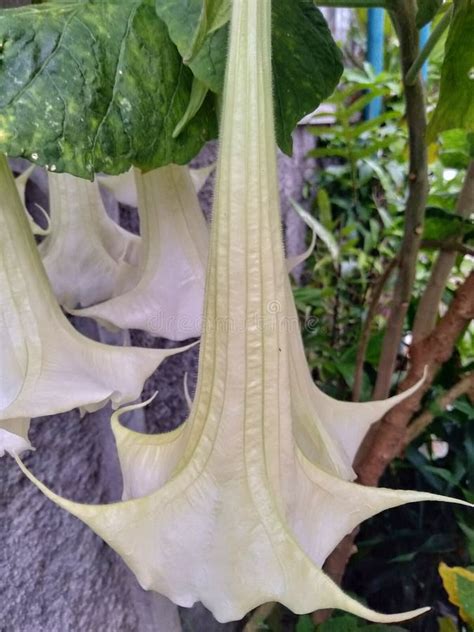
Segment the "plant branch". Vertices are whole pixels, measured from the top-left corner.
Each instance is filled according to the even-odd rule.
[[[457,253],[465,255],[474,256],[474,248],[468,246],[464,244],[460,243],[443,241],[444,240],[433,240],[423,240],[421,243],[421,249],[433,249],[440,250],[445,253],[454,253],[455,256]],[[434,267],[433,270],[434,273]]]
[[[409,160],[408,197],[405,212],[405,221],[404,234],[400,250],[403,255],[399,260],[398,273],[382,348],[373,398],[382,400],[388,396],[406,314],[411,298],[415,277],[418,254],[420,246],[428,191],[427,149],[425,141],[426,125],[425,100],[421,78],[418,76],[414,84],[405,86],[406,115],[409,133]],[[404,77],[418,55],[418,45],[419,37],[415,22],[416,14],[416,3],[411,0],[399,0],[390,14],[399,38],[402,70]]]
[[[409,421],[418,408],[424,394],[430,387],[439,368],[452,354],[456,342],[474,315],[474,273],[472,273],[458,290],[444,317],[440,320],[432,333],[425,339],[412,346],[410,356],[412,361],[407,376],[400,386],[400,391],[405,390],[420,380],[426,367],[428,372],[424,382],[417,392],[391,410],[367,436],[356,459],[355,467],[359,483],[375,486],[389,463],[400,454],[406,444],[406,434]],[[346,536],[327,560],[324,567],[331,578],[340,583],[346,566],[354,550],[354,542],[358,529]]]
[[[456,259],[456,253],[466,249],[465,254],[474,254],[473,249],[454,242],[444,245],[441,242],[440,247],[442,251],[438,256],[434,265],[428,282],[419,303],[415,317],[413,328],[413,341],[415,342],[424,338],[433,330],[437,319],[439,306],[450,274]],[[466,173],[462,189],[457,202],[456,211],[460,217],[467,218],[474,210],[474,161],[471,161]]]
[[[471,391],[474,387],[474,373],[468,373],[450,389],[437,399],[431,407],[438,411],[443,411],[457,399],[461,396]],[[428,409],[418,415],[408,427],[406,433],[405,442],[406,446],[423,433],[438,413],[432,411]]]
[[[400,393],[422,380],[426,368],[427,374],[423,382],[414,394],[396,406],[369,432],[357,457],[355,467],[361,483],[368,485],[376,485],[388,464],[399,455],[405,444],[406,429],[410,420],[418,409],[424,395],[430,388],[440,366],[450,358],[457,340],[474,316],[474,271],[458,290],[445,315],[441,318],[433,331],[425,338],[413,344],[410,350],[410,368],[399,389]]]
[[[366,318],[363,324],[362,330],[357,351],[354,381],[352,392],[352,400],[356,402],[360,400],[363,376],[363,367],[371,332],[373,321],[376,315],[382,293],[385,286],[394,269],[398,263],[398,257],[394,257],[388,264],[373,286],[371,298]]]
[[[406,85],[414,85],[419,72],[440,39],[448,27],[450,23],[453,11],[453,6],[450,6],[431,33],[425,45],[419,54],[406,74],[405,79]]]

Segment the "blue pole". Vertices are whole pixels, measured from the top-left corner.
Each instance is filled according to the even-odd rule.
[[[426,43],[430,35],[431,28],[431,24],[429,23],[423,27],[420,31],[419,39],[420,41],[419,46],[421,51]],[[421,73],[423,81],[426,82],[428,75],[428,61],[426,61],[422,68]]]
[[[375,74],[380,74],[384,68],[384,29],[385,11],[381,8],[370,8],[368,11],[368,28],[367,51],[367,60],[373,67]],[[366,118],[371,119],[381,114],[382,108],[382,97],[375,97],[368,105],[366,109]]]

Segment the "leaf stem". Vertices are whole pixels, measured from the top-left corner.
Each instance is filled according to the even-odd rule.
[[[373,285],[371,299],[366,318],[363,324],[357,351],[355,372],[354,381],[352,392],[352,400],[358,402],[360,399],[363,377],[363,371],[365,358],[372,328],[373,321],[377,313],[382,293],[387,282],[398,263],[398,256],[389,261],[385,269]]]
[[[445,31],[448,27],[450,23],[453,11],[453,6],[450,6],[433,30],[425,45],[406,74],[405,79],[406,86],[411,86],[415,84],[417,76],[421,69]]]
[[[414,343],[428,335],[434,328],[438,317],[439,307],[452,269],[457,257],[457,253],[467,246],[454,242],[444,244],[431,241],[433,247],[439,247],[441,251],[434,262],[428,282],[420,299],[415,316],[412,334]],[[467,218],[474,207],[474,159],[468,167],[456,207],[456,211],[459,217]],[[430,243],[423,239],[421,247],[430,247]],[[468,252],[463,254],[472,254],[468,246]]]

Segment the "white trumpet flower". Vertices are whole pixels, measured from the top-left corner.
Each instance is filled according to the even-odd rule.
[[[152,335],[175,340],[183,340],[201,335],[206,262],[208,250],[208,230],[188,167],[170,165],[145,174],[135,171],[143,246],[138,279],[132,289],[109,300],[85,309],[71,311],[76,315],[94,318],[102,325],[110,328],[141,329]]]
[[[108,346],[86,338],[74,329],[62,312],[53,293],[44,269],[13,178],[5,157],[0,156],[0,375],[0,450],[17,451],[25,448],[20,439],[26,440],[25,428],[30,418],[55,414],[79,407],[86,411],[96,410],[110,401],[115,408],[136,399],[140,396],[145,381],[165,358],[183,349],[145,349]]]
[[[140,243],[140,238],[119,226],[107,214],[101,198],[98,182],[91,182],[66,174],[48,173],[50,199],[51,231],[39,246],[44,265],[56,296],[61,305],[71,310],[79,305],[85,307],[111,298],[116,292],[128,289],[131,277],[137,272]]]
[[[224,94],[221,135],[197,390],[188,420],[174,432],[148,437],[123,428],[116,412],[112,421],[124,477],[125,501],[107,505],[83,505],[57,496],[21,467],[48,497],[90,526],[121,555],[144,588],[156,590],[184,607],[201,600],[221,622],[240,618],[262,602],[279,601],[298,614],[322,608],[339,608],[376,622],[399,621],[422,613],[424,609],[393,615],[380,615],[348,596],[321,571],[322,563],[337,543],[361,521],[385,509],[413,501],[444,499],[430,494],[363,487],[347,480],[353,477],[351,461],[367,427],[399,400],[361,404],[336,402],[313,387],[305,360],[283,253],[279,208],[271,78],[271,1],[233,0],[230,45]]]

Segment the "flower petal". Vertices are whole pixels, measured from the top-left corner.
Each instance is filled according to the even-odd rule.
[[[321,608],[340,608],[369,620],[386,623],[405,620],[426,612],[428,608],[392,615],[382,615],[366,607],[347,595],[315,566],[283,524],[277,512],[263,516],[251,502],[245,481],[229,480],[228,498],[234,501],[222,504],[222,496],[217,493],[216,482],[209,476],[198,477],[193,482],[184,474],[174,480],[172,487],[165,487],[150,495],[135,500],[107,505],[89,505],[72,502],[52,493],[17,459],[18,464],[27,477],[51,500],[87,524],[123,557],[134,572],[143,588],[152,589],[167,596],[178,605],[189,607],[199,600],[222,622],[240,619],[252,608],[269,601],[279,601],[297,613],[309,612]],[[417,500],[437,500],[441,498],[422,494],[401,500],[396,491],[393,498],[383,499],[389,507]],[[367,497],[372,490],[360,487]],[[352,493],[355,484],[345,483]],[[327,520],[323,537],[331,526]],[[319,510],[319,515],[324,515],[324,504]],[[373,514],[382,509],[372,506]],[[377,490],[388,495],[392,490]]]
[[[45,272],[10,170],[5,157],[0,157],[0,181],[3,186],[0,200],[0,346],[2,350],[0,365],[1,372],[0,391],[0,420],[35,417],[54,414],[80,407],[86,410],[94,410],[110,401],[116,407],[134,400],[140,396],[145,381],[164,359],[189,347],[178,349],[152,349],[110,346],[93,341],[78,333],[66,319],[53,294]]]
[[[70,310],[79,305],[86,306],[109,299],[116,291],[128,288],[134,273],[138,275],[138,270],[132,265],[136,257],[129,254],[138,248],[140,241],[139,237],[123,229],[107,215],[101,199],[98,183],[94,183],[66,174],[54,174],[50,173],[48,177],[50,195],[51,221],[51,232],[40,245],[40,251],[47,273],[59,302]]]
[[[43,215],[47,223],[47,227],[43,228],[36,223],[26,208],[26,185],[32,173],[35,169],[37,165],[32,165],[17,177],[16,176],[15,182],[27,216],[31,228],[34,235],[41,236],[45,236],[49,234],[51,229],[49,217],[45,210],[37,204],[37,207]]]
[[[8,420],[0,421],[0,457],[7,453],[14,457],[20,455],[25,451],[33,449],[28,437],[30,423],[30,419],[10,419]]]
[[[81,310],[72,310],[72,314],[96,319],[101,325],[126,329],[140,329],[152,335],[175,340],[184,340],[201,334],[205,274],[208,244],[208,230],[187,168],[171,165],[146,174],[135,172],[139,198],[139,209],[144,240],[143,263],[139,280],[130,290],[103,303]]]

